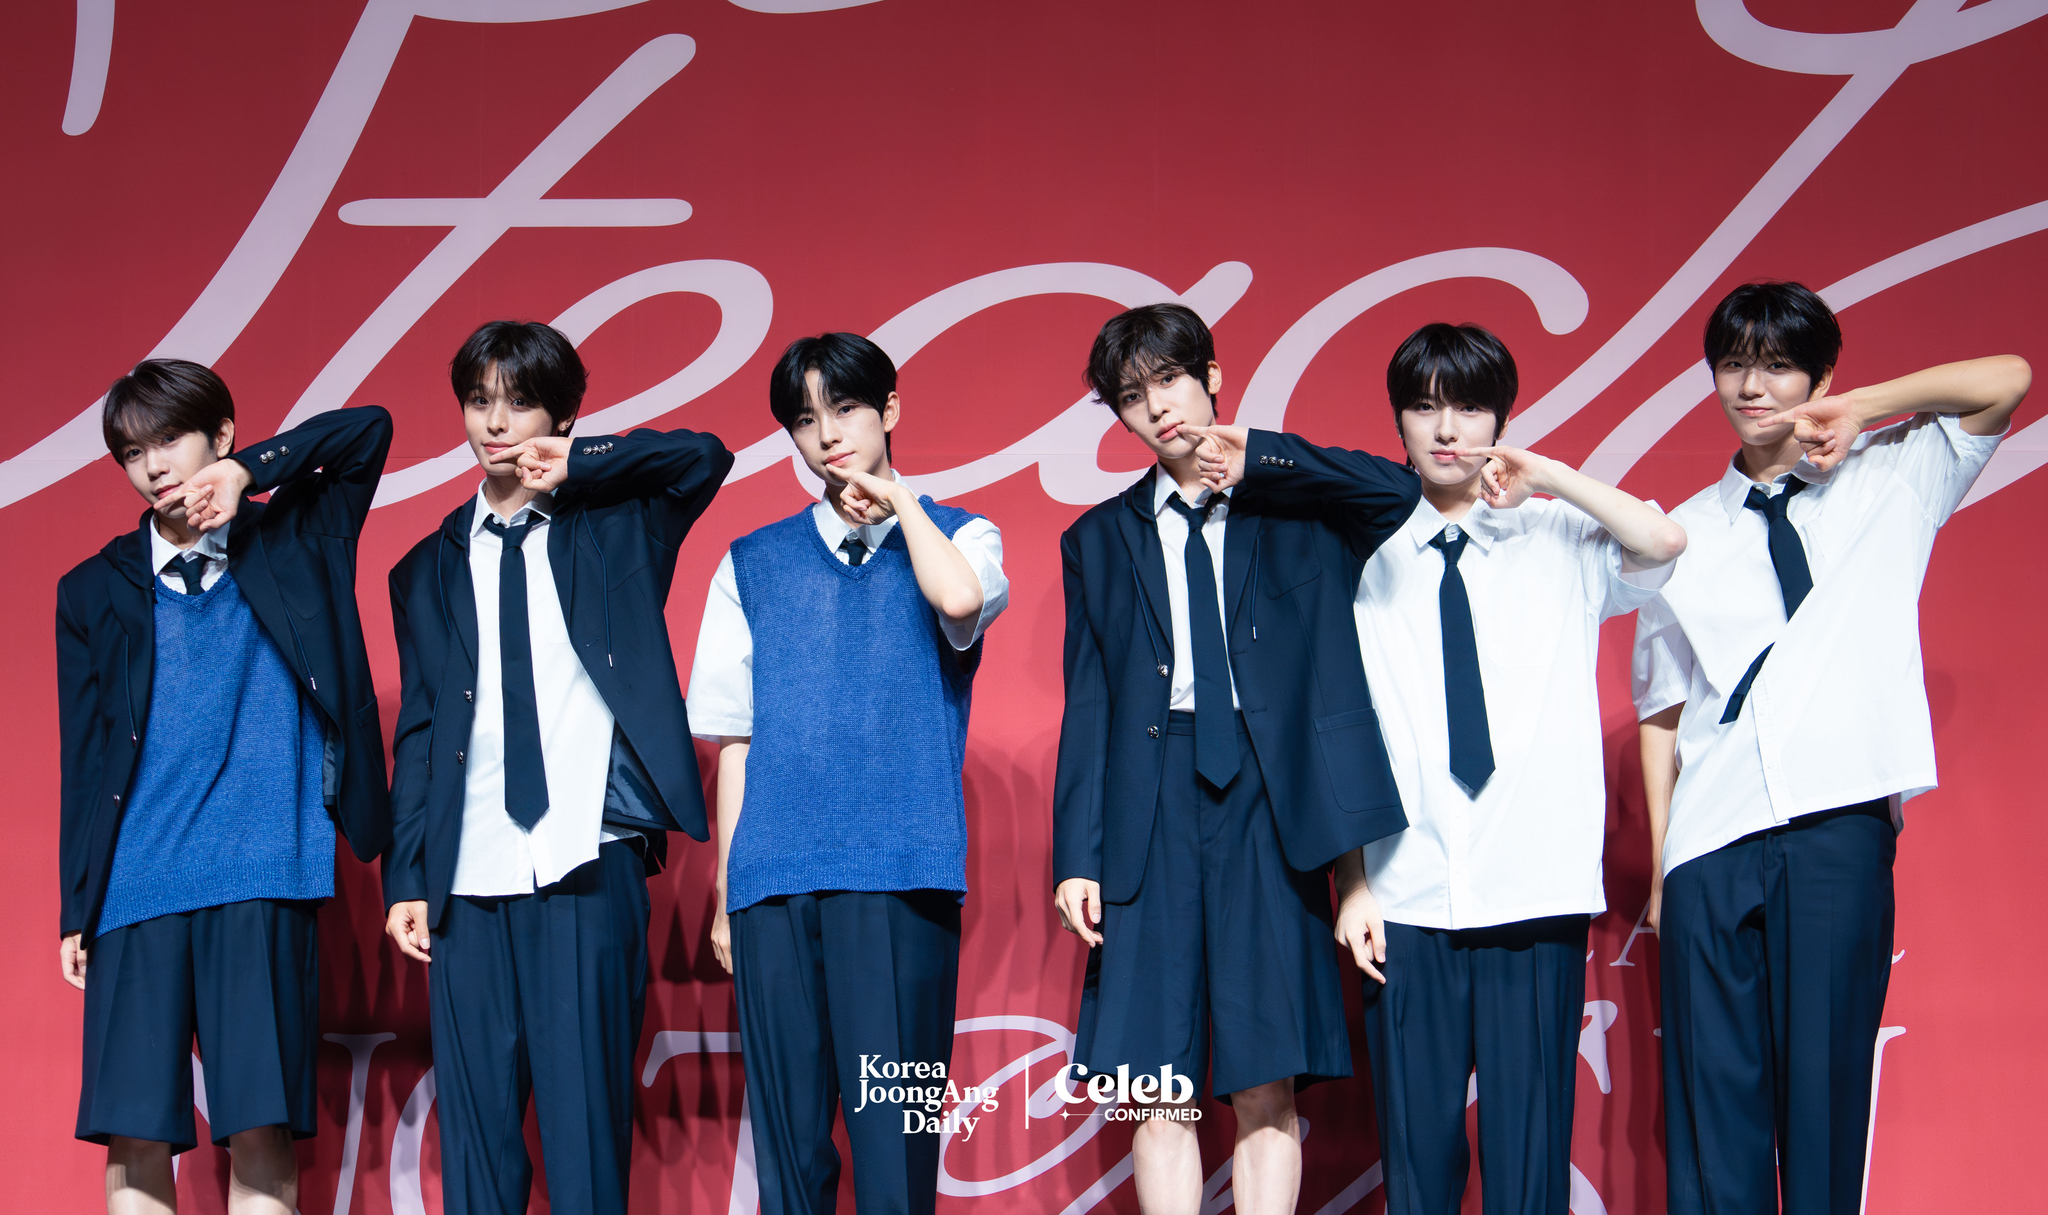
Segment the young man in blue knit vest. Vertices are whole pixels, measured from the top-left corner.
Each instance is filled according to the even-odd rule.
[[[1294,1092],[1305,1083],[1352,1074],[1327,875],[1334,859],[1406,825],[1360,660],[1351,598],[1365,560],[1412,513],[1419,491],[1415,473],[1373,455],[1315,448],[1288,434],[1235,430],[1235,491],[1205,483],[1199,460],[1223,382],[1208,327],[1187,307],[1162,303],[1114,316],[1098,334],[1088,365],[1089,384],[1159,459],[1129,490],[1085,513],[1061,538],[1066,597],[1065,700],[1054,803],[1055,904],[1064,925],[1091,945],[1072,1061],[1076,1079],[1128,1071],[1130,1097],[1148,1112],[1132,1143],[1139,1205],[1147,1212],[1195,1215],[1205,1177],[1190,1116],[1203,1088],[1230,1101],[1237,1121],[1233,1181],[1237,1210],[1253,1215],[1292,1211],[1301,1175]]]
[[[733,460],[717,437],[684,430],[569,438],[588,383],[584,364],[565,336],[541,323],[493,321],[475,331],[453,358],[450,378],[482,477],[478,490],[391,570],[390,586],[403,696],[394,738],[393,843],[383,871],[388,933],[407,956],[428,963],[445,1211],[452,1215],[520,1215],[534,1180],[522,1126],[530,1097],[539,1127],[550,1208],[559,1215],[623,1215],[627,1208],[636,1058],[648,977],[646,875],[665,858],[666,831],[707,838],[701,785],[663,613],[680,545],[719,488]]]
[[[961,776],[972,686],[986,628],[1008,603],[999,531],[986,519],[915,494],[890,468],[890,435],[900,418],[895,366],[881,349],[856,334],[832,333],[793,342],[771,373],[770,408],[825,489],[822,501],[735,541],[712,579],[690,686],[695,730],[718,741],[719,899],[711,942],[735,983],[761,1207],[765,1215],[831,1215],[842,1165],[831,1134],[842,1095],[861,1215],[928,1214],[935,1208],[939,1137],[922,1101],[885,1102],[872,1095],[877,1084],[945,1089],[951,1056],[967,841]]]
[[[84,1069],[76,1136],[106,1146],[109,1212],[173,1212],[176,1203],[172,1156],[195,1146],[193,1039],[202,1058],[210,1136],[233,1153],[227,1207],[235,1215],[291,1215],[298,1195],[294,1140],[315,1134],[319,992],[316,909],[333,891],[336,824],[366,862],[389,843],[390,819],[378,714],[354,597],[355,543],[373,500],[393,431],[388,413],[374,406],[323,413],[247,452],[236,453],[233,399],[212,370],[183,360],[147,360],[115,383],[105,398],[102,429],[110,452],[151,510],[58,583],[56,632],[62,750],[62,971],[85,995]],[[271,490],[268,504],[245,500]]]

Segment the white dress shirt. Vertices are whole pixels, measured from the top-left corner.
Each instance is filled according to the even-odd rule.
[[[1786,509],[1805,550],[1814,586],[1789,625],[1767,545],[1767,521],[1743,504],[1753,482],[1732,462],[1722,479],[1671,512],[1689,535],[1688,549],[1664,591],[1639,616],[1632,675],[1638,715],[1645,718],[1683,702],[1678,738],[1680,768],[1665,839],[1664,873],[1746,835],[1818,811],[1888,797],[1901,824],[1900,803],[1938,784],[1919,639],[1918,593],[1936,536],[1995,450],[2001,436],[1970,436],[1953,416],[1921,415],[1859,436],[1847,457],[1828,473],[1802,461],[1770,487],[1774,496],[1794,476],[1809,484]],[[1775,643],[1734,723],[1720,725],[1726,698],[1764,647]]]
[[[1439,596],[1446,561],[1430,543],[1448,524],[1426,499],[1365,566],[1354,604],[1363,661],[1409,827],[1364,847],[1368,883],[1388,921],[1438,929],[1468,929],[1555,915],[1600,913],[1605,910],[1601,863],[1607,803],[1602,734],[1595,676],[1601,620],[1637,609],[1671,576],[1672,564],[1624,573],[1621,544],[1591,517],[1563,500],[1533,499],[1510,511],[1476,503],[1458,526],[1470,536],[1457,565],[1470,601],[1495,770],[1475,798],[1451,776]]]
[[[1185,549],[1188,538],[1188,520],[1179,511],[1168,508],[1169,499],[1181,489],[1162,464],[1155,467],[1155,518],[1165,566],[1174,653],[1170,690],[1170,711],[1195,711],[1195,681]],[[1202,538],[1209,551],[1219,615],[1225,602],[1224,580],[1225,539],[1229,513],[1230,493],[1225,489],[1222,502],[1203,519]],[[1182,493],[1182,500],[1201,510],[1214,492],[1205,486],[1191,499]],[[1229,670],[1234,710],[1240,707],[1233,672]],[[1227,643],[1229,623],[1224,617],[1224,630]]]
[[[751,737],[753,731],[752,634],[741,603],[730,551],[726,552],[715,572],[707,597],[687,695],[689,717],[694,737],[714,741],[722,737]],[[963,623],[940,617],[942,631],[956,651],[969,649],[1007,606],[1009,585],[1002,568],[1002,542],[999,528],[983,517],[965,522],[951,538],[976,575],[985,598],[978,617]],[[893,517],[854,529],[824,500],[812,507],[812,518],[825,545],[844,564],[851,560],[839,547],[850,532],[857,532],[870,555],[880,547],[898,521]]]
[[[231,521],[212,531],[201,533],[191,549],[180,549],[160,534],[153,517],[142,524],[150,542],[153,573],[175,592],[186,593],[185,582],[181,575],[167,568],[173,561],[195,552],[206,558],[202,575],[202,591],[211,589],[228,567],[226,543]]]
[[[615,721],[612,713],[585,671],[568,634],[547,548],[552,498],[544,493],[500,524],[510,525],[531,514],[536,520],[523,542],[534,681],[549,806],[530,832],[505,812],[504,720],[499,595],[502,542],[484,523],[495,517],[479,488],[467,549],[477,616],[477,666],[473,723],[466,751],[462,829],[451,890],[453,894],[477,897],[521,895],[558,881],[579,866],[597,858],[600,842],[618,837],[600,827]]]

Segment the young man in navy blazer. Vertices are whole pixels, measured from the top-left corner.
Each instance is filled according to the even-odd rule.
[[[76,1135],[106,1145],[109,1210],[174,1211],[173,1154],[195,1146],[192,1043],[201,1045],[212,1140],[231,1149],[230,1212],[292,1212],[298,1185],[293,1139],[315,1134],[318,1001],[317,905],[332,893],[336,825],[366,862],[389,843],[390,816],[377,707],[354,597],[355,542],[371,506],[393,430],[388,413],[373,407],[327,412],[246,452],[236,453],[232,396],[212,370],[183,360],[148,360],[117,381],[106,396],[102,426],[110,452],[152,510],[58,583],[56,638],[62,766],[60,959],[65,979],[86,991],[83,1081]],[[268,505],[245,499],[272,490]]]
[[[383,871],[390,937],[429,968],[445,1210],[454,1215],[515,1215],[525,1209],[533,1177],[522,1129],[528,1098],[534,1097],[553,1211],[621,1214],[627,1208],[634,1072],[648,977],[646,873],[662,863],[667,830],[707,838],[700,781],[663,613],[680,544],[716,493],[733,460],[717,437],[682,430],[572,439],[587,376],[573,345],[547,325],[499,321],[478,328],[455,356],[450,376],[483,478],[479,491],[406,555],[389,576],[404,696],[394,738],[394,840]]]
[[[1221,377],[1210,332],[1192,310],[1173,304],[1141,307],[1111,318],[1095,340],[1087,376],[1096,393],[1159,460],[1126,492],[1087,511],[1063,536],[1066,695],[1054,804],[1055,904],[1064,925],[1091,945],[1073,1061],[1076,1077],[1129,1070],[1155,1103],[1133,1139],[1139,1204],[1148,1212],[1193,1212],[1200,1204],[1203,1171],[1186,1097],[1198,1097],[1213,1054],[1210,1091],[1230,1099],[1238,1121],[1233,1177],[1238,1208],[1252,1215],[1292,1210],[1301,1175],[1293,1093],[1305,1083],[1352,1074],[1326,870],[1336,857],[1406,826],[1359,657],[1351,599],[1365,560],[1412,512],[1420,490],[1413,472],[1376,456],[1315,448],[1285,433],[1231,431],[1242,485],[1232,493],[1205,485],[1197,454],[1212,426]]]

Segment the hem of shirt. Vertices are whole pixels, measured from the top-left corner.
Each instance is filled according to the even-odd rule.
[[[144,909],[147,913],[111,923],[103,913],[95,931],[99,935],[170,915],[183,914],[250,901],[294,902],[319,902],[335,896],[331,879],[324,893],[282,892],[266,889],[248,893],[241,893],[229,898],[205,898],[199,902]]]
[[[1536,906],[1516,909],[1512,914],[1500,915],[1488,914],[1456,922],[1427,922],[1443,919],[1434,915],[1409,916],[1383,911],[1384,922],[1442,931],[1463,931],[1502,927],[1527,921],[1569,915],[1586,915],[1596,918],[1608,909],[1603,896],[1589,903],[1582,899],[1568,899]]]
[[[738,728],[705,730],[700,728],[703,722],[693,722],[692,738],[716,744],[724,737],[734,737],[751,738],[753,727],[751,722],[741,723],[728,720],[709,723],[715,726],[733,726]]]
[[[858,872],[830,871],[793,882],[785,880],[763,880],[740,870],[733,870],[729,858],[727,913],[739,911],[771,898],[817,893],[821,891],[848,891],[868,893],[891,893],[918,890],[943,890],[964,897],[968,890],[963,863],[942,869],[925,869],[914,867],[865,868]]]
[[[1795,819],[1866,802],[1897,797],[1901,803],[1938,787],[1932,773],[1926,773],[1923,780],[1917,776],[1904,786],[1885,781],[1875,788],[1865,786],[1871,791],[1855,790],[1826,798],[1825,803],[1805,806],[1786,814],[1783,820],[1753,827],[1704,847],[1694,846],[1677,854],[1675,861],[1669,846],[1670,833],[1667,828],[1667,845],[1663,875],[1666,879],[1681,865],[1721,850],[1748,835],[1786,825]]]

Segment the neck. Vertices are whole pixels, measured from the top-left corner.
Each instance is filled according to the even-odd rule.
[[[1763,445],[1742,444],[1737,457],[1737,465],[1746,476],[1757,483],[1768,483],[1792,469],[1804,455],[1804,449],[1789,436],[1775,444]]]
[[[183,519],[173,519],[158,515],[155,520],[155,526],[159,535],[180,550],[188,550],[196,544],[199,538],[199,533],[187,525]]]
[[[1480,498],[1481,486],[1480,477],[1476,474],[1462,482],[1450,485],[1439,484],[1423,478],[1421,484],[1423,498],[1448,522],[1460,522]]]
[[[532,502],[538,495],[538,491],[532,490],[521,483],[517,475],[503,477],[487,476],[483,486],[483,494],[486,505],[500,517],[508,519],[520,509]]]
[[[1187,455],[1173,458],[1160,457],[1159,464],[1175,482],[1185,497],[1191,500],[1206,486],[1201,477],[1197,458],[1192,452]]]

